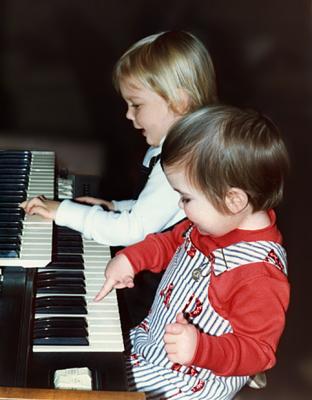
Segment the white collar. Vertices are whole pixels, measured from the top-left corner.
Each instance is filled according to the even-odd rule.
[[[148,167],[149,167],[151,159],[155,156],[159,155],[161,152],[162,146],[165,139],[165,136],[161,141],[159,146],[156,147],[152,146],[149,147],[144,157],[143,162],[143,166]]]

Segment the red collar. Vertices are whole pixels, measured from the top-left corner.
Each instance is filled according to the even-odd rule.
[[[218,237],[213,237],[206,235],[200,234],[196,227],[194,227],[191,236],[193,244],[198,248],[206,254],[208,248],[210,252],[217,248],[226,247],[232,244],[244,241],[250,242],[255,241],[271,241],[279,243],[282,243],[282,237],[276,225],[276,216],[275,212],[271,208],[268,212],[270,220],[270,224],[266,227],[261,229],[255,230],[250,230],[236,229],[222,236]]]

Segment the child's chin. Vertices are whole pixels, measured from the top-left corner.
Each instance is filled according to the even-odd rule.
[[[200,234],[204,235],[208,235],[209,233],[198,226],[197,225],[197,230],[198,230]]]
[[[156,143],[152,140],[149,140],[146,136],[146,143],[150,146],[154,147],[158,147],[159,145],[160,144]]]

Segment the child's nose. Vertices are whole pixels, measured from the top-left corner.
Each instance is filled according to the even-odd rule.
[[[131,107],[128,107],[126,114],[126,118],[133,121],[134,119],[134,115],[133,111]]]

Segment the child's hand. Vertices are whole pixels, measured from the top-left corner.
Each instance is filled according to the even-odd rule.
[[[93,197],[87,196],[79,196],[81,197],[76,197],[75,200],[79,202],[88,204],[93,205],[99,205],[107,207],[110,211],[114,211],[114,204],[111,202],[101,199]]]
[[[39,196],[37,197],[30,199],[32,200],[27,200],[21,203],[20,207],[24,209],[27,214],[33,215],[35,214],[51,220],[55,220],[56,212],[60,204],[60,202],[52,200],[48,200],[43,196]]]
[[[113,288],[117,289],[126,287],[131,288],[134,286],[133,280],[134,276],[134,272],[131,264],[126,256],[122,254],[119,254],[112,259],[106,266],[105,277],[106,279],[100,291],[96,296],[94,300],[99,301],[105,297]]]
[[[178,313],[176,319],[176,323],[168,324],[165,329],[164,341],[165,345],[165,349],[168,357],[170,361],[184,365],[188,365],[192,360],[194,356],[196,350],[197,344],[197,331],[195,327],[187,322],[182,313]]]

